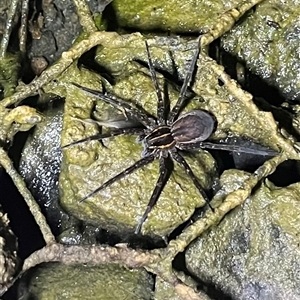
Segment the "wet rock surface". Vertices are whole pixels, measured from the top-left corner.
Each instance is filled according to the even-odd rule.
[[[63,102],[60,98],[53,102],[43,108],[43,114],[44,120],[37,126],[34,129],[27,139],[26,143],[23,148],[20,160],[19,167],[20,172],[24,179],[29,189],[41,207],[46,216],[49,223],[54,231],[57,231],[61,224],[63,218],[67,219],[68,218],[58,205],[59,197],[58,180],[62,155],[60,147],[60,137],[62,126]]]
[[[244,2],[240,0],[228,1],[223,0],[219,1],[183,2],[177,0],[165,2],[163,1],[154,1],[148,0],[143,2],[126,0],[127,1],[114,0],[111,5],[116,15],[116,20],[115,20],[120,27],[133,29],[142,28],[149,31],[168,31],[168,30],[180,33],[187,32],[194,32],[197,34],[208,31],[212,26],[218,20],[220,13],[226,11]]]
[[[67,50],[77,36],[81,32],[81,27],[79,23],[78,16],[76,13],[76,8],[73,2],[69,0],[65,0],[61,1],[44,1],[41,8],[38,9],[33,17],[34,20],[31,25],[30,29],[33,39],[28,53],[29,59],[34,59],[37,57],[44,57],[48,63],[52,63],[60,57],[63,51]]]
[[[299,67],[299,41],[300,21],[298,12],[299,1],[268,0],[270,1],[264,1],[256,7],[255,13],[250,13],[246,20],[241,22],[222,37],[222,47],[227,51],[236,56],[245,63],[248,69],[262,78],[270,85],[275,87],[279,90],[281,94],[290,99],[299,101],[300,97],[299,92]]]
[[[300,224],[299,215],[299,203],[300,199],[299,188],[299,183],[280,188],[273,185],[270,181],[267,180],[257,188],[253,194],[242,206],[228,214],[217,227],[209,231],[190,245],[186,252],[186,259],[188,270],[205,282],[212,283],[225,294],[231,295],[233,299],[299,299],[300,292],[299,287],[300,280],[299,273],[299,228]],[[224,191],[232,190],[241,184],[248,174],[240,171],[229,170],[224,172],[221,178],[222,189],[219,193],[220,197]]]

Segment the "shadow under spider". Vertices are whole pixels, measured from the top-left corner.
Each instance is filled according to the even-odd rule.
[[[181,154],[182,150],[187,151],[197,149],[209,149],[241,152],[259,155],[273,155],[278,153],[272,150],[257,150],[235,145],[208,142],[206,141],[212,134],[215,128],[216,120],[214,116],[208,112],[203,110],[193,110],[178,117],[186,101],[186,94],[194,72],[201,47],[201,37],[199,37],[197,49],[193,57],[179,94],[177,102],[170,112],[158,83],[155,70],[152,61],[147,40],[145,43],[148,60],[148,64],[151,76],[156,92],[158,102],[157,107],[157,117],[150,116],[136,106],[111,94],[90,89],[73,82],[73,85],[86,92],[117,108],[125,111],[127,116],[136,120],[140,123],[140,127],[134,127],[117,129],[106,133],[96,135],[76,141],[61,148],[68,147],[92,140],[100,140],[111,137],[121,135],[138,135],[139,139],[143,143],[144,149],[142,153],[142,158],[126,169],[104,183],[102,185],[79,201],[82,202],[117,181],[152,162],[157,158],[159,161],[159,177],[156,184],[144,213],[137,225],[135,230],[135,234],[140,233],[142,226],[158,199],[170,177],[173,169],[173,163],[176,162],[182,167],[210,208],[209,200],[200,183],[189,165]]]

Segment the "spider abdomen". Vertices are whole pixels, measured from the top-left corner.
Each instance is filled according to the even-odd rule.
[[[170,131],[174,139],[178,143],[185,143],[183,144],[194,143],[204,141],[210,137],[214,130],[216,121],[212,115],[205,111],[201,110],[195,110],[182,115],[179,119],[175,121],[171,127]]]
[[[168,149],[173,147],[176,143],[171,133],[171,129],[169,126],[163,125],[156,128],[149,134],[145,137],[145,141],[148,149]]]

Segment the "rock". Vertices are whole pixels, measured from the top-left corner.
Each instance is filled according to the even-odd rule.
[[[258,75],[270,85],[275,87],[287,98],[299,101],[300,97],[299,88],[299,71],[300,65],[298,51],[300,47],[299,40],[300,23],[298,14],[293,12],[297,11],[298,3],[292,0],[283,1],[279,0],[273,1],[264,1],[256,6],[255,12],[241,22],[222,37],[222,47],[227,51],[236,56],[241,60],[246,63],[247,68],[254,74]]]
[[[17,255],[17,239],[14,234],[11,230],[9,226],[9,221],[6,214],[3,213],[0,207],[0,291],[5,290],[9,283],[13,280],[20,268],[20,261]]]
[[[219,290],[235,299],[245,300],[250,299],[256,300],[299,299],[300,288],[299,264],[300,254],[299,250],[300,210],[300,183],[296,183],[286,187],[280,188],[273,185],[270,181],[266,180],[241,207],[236,208],[225,217],[218,226],[203,235],[190,245],[186,253],[187,268],[200,279],[213,285]],[[220,193],[236,189],[248,175],[243,171],[229,170],[224,172],[221,178],[222,189]]]
[[[18,286],[18,296],[24,300],[35,299],[43,300],[56,299],[87,299],[91,300],[106,299],[128,299],[147,300],[153,299],[152,294],[153,278],[144,270],[131,270],[114,264],[94,266],[92,265],[67,265],[56,263],[46,263],[38,266],[32,269],[22,277],[22,279]]]

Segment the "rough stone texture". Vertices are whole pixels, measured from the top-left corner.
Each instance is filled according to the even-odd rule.
[[[177,293],[172,285],[162,280],[160,277],[156,277],[155,286],[155,300],[182,300],[182,297]],[[204,300],[213,300],[203,292],[202,291],[198,291],[198,293],[199,299]]]
[[[92,300],[105,299],[125,299],[148,300],[152,299],[152,290],[153,280],[149,274],[143,270],[131,270],[115,265],[98,266],[86,265],[76,265],[68,266],[57,263],[48,263],[36,267],[32,269],[24,276],[18,286],[18,296],[24,300],[35,299],[43,300],[66,299],[88,299]]]
[[[11,230],[9,226],[9,221],[6,215],[0,210],[0,291],[6,287],[12,280],[16,274],[20,266],[18,257],[17,256],[17,240],[14,234]],[[0,168],[0,177],[2,170]]]
[[[214,285],[225,294],[239,300],[254,299],[252,300],[283,299],[295,300],[300,298],[300,289],[299,262],[300,256],[299,245],[300,215],[299,207],[300,195],[299,190],[300,184],[296,183],[287,187],[279,188],[273,185],[270,181],[266,180],[242,206],[236,209],[226,216],[219,225],[191,244],[186,253],[186,260],[188,269],[203,281]],[[219,194],[236,189],[248,175],[240,171],[228,170],[221,176],[222,189]]]
[[[299,101],[300,97],[300,75],[299,71],[300,67],[299,51],[300,47],[299,35],[300,29],[299,9],[300,1],[288,0],[269,0],[263,2],[256,7],[255,13],[249,14],[245,20],[239,23],[229,32],[222,37],[222,45],[225,50],[233,54],[246,63],[246,65],[253,73],[258,75],[262,78],[269,84],[274,86],[286,97]]]
[[[170,0],[172,1],[148,0],[144,1],[120,0],[115,0],[111,3],[115,13],[115,21],[119,26],[127,28],[152,31],[173,31],[179,33],[196,32],[194,33],[204,32],[210,29],[214,23],[216,23],[220,14],[235,7],[244,2],[243,0],[225,1],[227,0],[190,1]]]
[[[61,56],[62,52],[69,48],[81,30],[75,6],[73,2],[69,0],[64,0],[62,1],[48,1],[43,4],[43,13],[42,24],[34,26],[31,31],[33,37],[31,46],[28,55],[30,59],[34,57],[44,57],[51,64]]]

